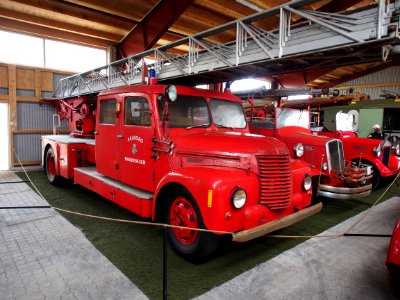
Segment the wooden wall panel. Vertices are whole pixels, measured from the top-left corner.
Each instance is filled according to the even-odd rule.
[[[0,88],[8,88],[8,66],[4,66],[0,65]]]
[[[41,87],[42,91],[46,91],[50,92],[53,91],[53,72],[49,72],[43,71],[41,73]]]
[[[27,69],[18,67],[16,71],[17,83],[17,89],[35,90],[35,70],[33,69]]]

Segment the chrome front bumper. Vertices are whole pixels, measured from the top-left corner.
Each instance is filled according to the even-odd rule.
[[[372,191],[372,184],[370,184],[363,186],[354,188],[342,187],[337,187],[326,185],[319,184],[318,189],[317,195],[329,198],[337,199],[342,200],[356,199],[364,197],[370,195]]]
[[[264,224],[253,228],[235,233],[232,234],[232,240],[235,242],[245,242],[267,234],[274,231],[287,227],[296,223],[321,211],[323,204],[319,203],[292,214],[273,221]]]

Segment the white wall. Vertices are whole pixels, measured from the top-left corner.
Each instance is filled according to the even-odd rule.
[[[8,104],[4,103],[0,103],[0,170],[9,170],[10,168],[9,161],[10,163],[9,142],[8,113]]]

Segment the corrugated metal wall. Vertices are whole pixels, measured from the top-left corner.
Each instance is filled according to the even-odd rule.
[[[354,92],[363,93],[369,95],[371,99],[380,99],[384,98],[380,96],[383,90],[392,91],[390,92],[400,93],[400,86],[391,85],[378,87],[356,87],[366,85],[377,84],[394,83],[399,81],[400,75],[400,67],[393,67],[380,71],[345,82],[338,85],[335,87],[341,87],[345,86],[354,87]]]
[[[35,97],[35,92],[34,90],[18,89],[16,91],[16,95],[18,96]]]
[[[39,103],[33,102],[20,102],[20,100],[17,104],[17,128],[22,130],[26,129],[33,130],[53,130],[53,116],[56,112],[54,107],[50,105],[46,104]],[[65,119],[62,123],[62,129],[67,130],[68,125]]]
[[[36,130],[53,130],[53,116],[56,112],[54,107],[50,105],[36,102],[18,101],[17,104],[17,130],[21,131]],[[41,136],[46,134],[39,133],[17,132],[13,135],[14,148],[21,162],[41,162]],[[31,90],[22,90],[17,90],[17,95],[20,96],[35,97],[35,91]],[[54,74],[54,86],[56,86],[61,78],[66,77],[65,75],[58,74]],[[67,121],[63,120],[61,123],[61,130],[67,130],[69,129]],[[42,92],[42,97],[53,97],[53,92]],[[14,162],[18,161],[14,154]]]
[[[14,149],[19,158],[21,162],[33,162],[41,160],[41,134],[37,133],[20,133],[18,134],[14,134]],[[15,162],[18,163],[17,157],[14,156]]]
[[[60,80],[69,76],[71,75],[60,74],[54,73],[53,76],[53,91],[56,91],[57,86]]]

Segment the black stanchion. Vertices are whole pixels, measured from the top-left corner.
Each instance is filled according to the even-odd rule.
[[[163,242],[163,299],[166,300],[167,300],[168,296],[167,283],[167,227],[164,227]]]

